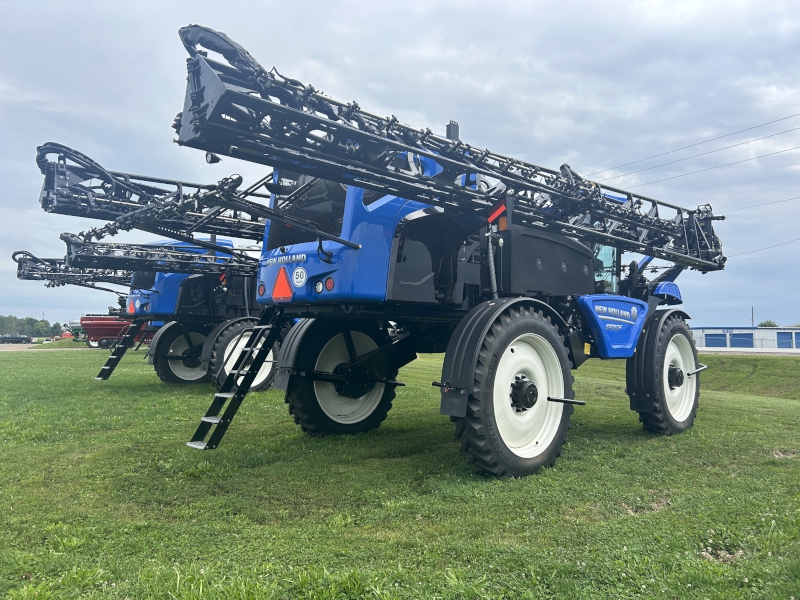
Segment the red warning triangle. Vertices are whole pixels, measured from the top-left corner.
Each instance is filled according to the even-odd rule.
[[[281,267],[278,272],[272,291],[272,297],[273,301],[282,301],[291,300],[293,293],[288,274],[285,267]]]

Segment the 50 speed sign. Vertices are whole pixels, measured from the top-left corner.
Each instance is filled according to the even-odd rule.
[[[302,267],[297,267],[293,272],[292,280],[293,284],[296,288],[300,288],[304,286],[306,282],[307,276],[306,270]]]

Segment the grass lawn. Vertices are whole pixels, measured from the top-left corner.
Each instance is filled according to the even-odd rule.
[[[30,349],[51,349],[49,350],[69,348],[90,349],[87,345],[85,341],[77,342],[72,339],[63,339],[61,340],[57,340],[46,344],[38,342],[36,344],[32,345]]]
[[[707,356],[697,423],[688,433],[668,439],[644,433],[624,394],[624,363],[590,361],[576,373],[576,397],[589,403],[576,408],[570,438],[556,467],[522,480],[491,480],[472,473],[452,436],[453,425],[438,413],[438,390],[429,384],[440,376],[440,356],[425,356],[403,370],[395,406],[381,429],[364,435],[313,439],[294,426],[278,391],[250,394],[218,451],[198,452],[184,446],[212,398],[212,386],[166,386],[136,353],[129,353],[109,382],[93,381],[107,353],[54,351],[0,353],[0,594],[13,598],[614,598],[800,598],[800,360],[792,358]]]

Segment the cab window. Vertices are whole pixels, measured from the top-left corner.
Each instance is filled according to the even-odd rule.
[[[340,236],[344,215],[347,189],[345,185],[321,179],[317,179],[311,187],[303,194],[289,202],[278,200],[275,207],[285,215],[308,221],[317,229],[334,236]],[[269,237],[267,243],[267,250],[273,249],[293,244],[316,241],[316,236],[312,233],[285,225],[274,220],[270,226]],[[300,187],[313,179],[309,176],[301,175],[297,179],[296,186]]]
[[[614,294],[618,293],[618,280],[616,264],[617,260],[617,249],[613,247],[599,244],[593,245],[594,263],[595,287],[596,293],[607,293]]]

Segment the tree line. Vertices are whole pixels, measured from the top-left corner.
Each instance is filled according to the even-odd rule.
[[[5,316],[0,315],[0,335],[5,334],[19,334],[34,337],[44,337],[62,335],[62,326],[58,323],[50,324],[49,321],[42,319],[37,319],[30,317],[20,318],[11,315]]]

